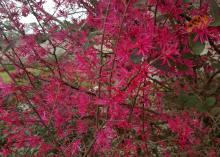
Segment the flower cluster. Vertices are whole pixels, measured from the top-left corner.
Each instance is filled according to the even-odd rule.
[[[220,155],[219,124],[220,107],[219,100],[220,86],[219,79],[220,51],[219,8],[215,0],[194,0],[190,1],[180,0],[86,0],[53,0],[54,14],[44,8],[46,0],[0,0],[0,7],[0,156],[61,156],[65,157],[76,156],[165,156],[209,156],[216,157]],[[21,22],[26,16],[34,16],[37,23],[27,24]],[[25,28],[28,24],[28,30]]]

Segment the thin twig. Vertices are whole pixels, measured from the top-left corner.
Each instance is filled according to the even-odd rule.
[[[117,48],[120,38],[122,30],[122,26],[124,22],[124,20],[126,16],[127,11],[130,4],[130,1],[132,0],[128,0],[127,4],[126,5],[125,11],[124,11],[121,23],[119,29],[119,31],[118,35],[116,39],[116,43],[114,49],[114,53],[113,60],[112,64],[111,71],[110,75],[109,80],[110,87],[109,94],[111,97],[111,93],[112,89],[111,90],[112,84],[113,75],[116,59],[116,52]]]

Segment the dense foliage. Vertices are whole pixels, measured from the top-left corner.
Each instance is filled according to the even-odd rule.
[[[115,157],[126,156],[155,156],[160,157],[165,156],[216,157],[220,156],[220,8],[217,1],[213,0],[89,0],[53,0],[55,4],[53,15],[43,7],[46,0],[0,0],[0,7],[0,147],[1,156],[69,156],[111,156]],[[21,19],[31,15],[36,19],[36,23],[26,24]]]

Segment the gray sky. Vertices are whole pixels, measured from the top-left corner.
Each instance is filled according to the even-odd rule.
[[[46,2],[43,6],[45,10],[46,11],[51,14],[53,14],[54,10],[55,11],[54,7],[55,5],[53,1],[54,0],[45,0],[45,2]],[[35,17],[31,14],[30,14],[26,17],[22,17],[21,20],[22,23],[32,23],[37,22]]]
[[[28,25],[31,23],[37,23],[37,21],[33,14],[30,14],[26,17],[22,17],[20,21],[22,21],[20,22],[26,25],[25,28],[26,33],[32,33],[32,31]],[[54,14],[55,10],[55,2],[54,4],[53,0],[45,0],[45,5],[44,3],[43,7],[47,13]],[[86,18],[86,14],[84,13],[76,13],[72,15],[67,18],[66,20],[71,21],[71,18],[79,18],[80,16],[80,19],[84,19]],[[85,11],[85,9],[81,8],[77,8],[76,6],[76,10],[79,11]],[[65,19],[63,18],[57,18],[62,21]],[[64,10],[66,9],[64,8],[62,9]],[[61,9],[63,8],[59,8]]]
[[[55,11],[55,2],[54,4],[53,0],[45,0],[45,4],[43,6],[45,10],[46,11],[51,14],[53,14]],[[27,23],[27,24],[35,22],[37,22],[35,17],[31,14],[30,14],[26,17],[22,17],[21,20],[22,23]],[[76,13],[75,15],[74,13],[72,17],[77,18],[82,15],[81,13],[79,14]],[[80,8],[75,8],[79,11],[82,11],[86,9]],[[86,13],[85,15],[80,18],[82,19],[86,18]],[[59,18],[60,20],[64,20],[63,18]],[[71,16],[69,19],[70,21]]]

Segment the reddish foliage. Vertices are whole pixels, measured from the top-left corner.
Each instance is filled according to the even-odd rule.
[[[1,73],[8,76],[0,80],[0,151],[3,156],[15,154],[26,156],[147,156],[219,156],[220,138],[219,128],[220,124],[220,106],[219,102],[220,85],[219,81],[220,65],[220,32],[219,15],[220,9],[214,0],[193,1],[189,2],[184,0],[102,0],[98,1],[94,0],[54,0],[56,12],[52,15],[43,8],[45,2],[41,0],[1,0],[0,5],[0,38],[2,45],[0,57]],[[25,24],[20,19],[31,14],[38,20],[31,27],[32,34],[25,33]],[[84,18],[72,16],[75,7],[81,8]]]

